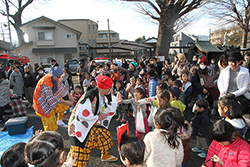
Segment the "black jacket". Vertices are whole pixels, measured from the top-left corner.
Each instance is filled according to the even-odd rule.
[[[193,135],[203,137],[207,137],[210,131],[209,132],[210,128],[210,110],[207,109],[201,112],[196,112],[195,116],[191,119],[191,122],[193,122],[193,126],[192,124],[193,130]]]
[[[35,82],[35,78],[34,74],[29,71],[29,72],[26,73],[24,79],[24,85],[26,88],[31,87],[33,87],[34,88],[36,84]]]

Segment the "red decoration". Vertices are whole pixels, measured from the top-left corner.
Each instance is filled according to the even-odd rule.
[[[77,133],[76,131],[76,136],[79,137],[83,136],[82,135],[82,134],[79,130]]]
[[[82,114],[84,117],[88,117],[90,114],[90,112],[86,109],[84,110],[83,110]]]
[[[114,115],[114,112],[110,112],[109,115],[110,116]]]

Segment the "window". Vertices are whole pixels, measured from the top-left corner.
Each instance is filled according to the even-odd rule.
[[[91,40],[89,40],[89,44],[91,45]]]
[[[93,40],[93,44],[97,43],[95,42],[97,41]]]
[[[91,27],[92,26],[88,25],[89,30],[89,34],[91,34]]]
[[[115,38],[116,36],[117,35],[113,34],[112,33],[111,38]]]
[[[38,40],[53,40],[52,35],[52,31],[47,31],[43,32],[38,32]]]
[[[99,35],[99,38],[107,38],[106,34],[102,35]]]
[[[72,35],[73,34],[69,33],[67,34],[66,35],[67,40],[68,39],[72,39]]]
[[[93,23],[93,34],[95,34],[95,25]]]

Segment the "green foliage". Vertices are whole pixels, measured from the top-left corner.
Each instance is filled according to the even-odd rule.
[[[134,41],[140,43],[145,40],[146,40],[146,38],[143,34],[142,38],[141,36]]]
[[[235,32],[229,36],[229,40],[228,45],[231,46],[236,46],[241,45],[242,41],[242,35],[243,35],[242,31],[239,31]]]

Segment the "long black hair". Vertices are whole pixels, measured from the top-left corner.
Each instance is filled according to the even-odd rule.
[[[26,145],[25,150],[26,158],[26,162],[33,165],[41,167],[55,167],[61,165],[59,161],[60,154],[64,151],[64,144],[62,136],[58,133],[53,131],[45,131],[31,138],[27,144]]]
[[[162,108],[158,109],[156,113],[155,114],[154,119],[155,123],[157,123],[160,127],[162,129],[167,131],[165,132],[163,131],[161,132],[165,139],[166,139],[165,142],[167,142],[170,147],[174,149],[174,148],[178,148],[180,144],[181,143],[177,140],[178,136],[177,132],[178,126],[174,120],[173,121],[173,116],[171,112],[166,109],[160,109]]]

